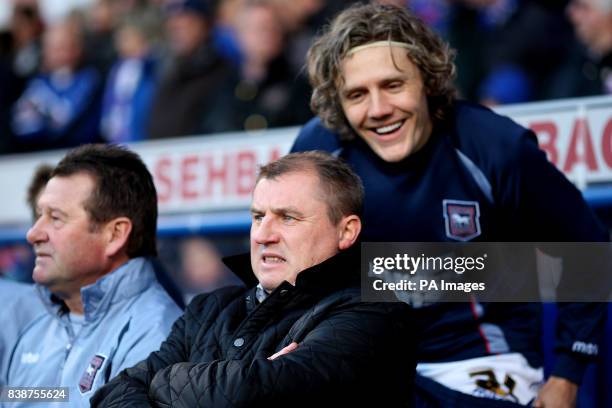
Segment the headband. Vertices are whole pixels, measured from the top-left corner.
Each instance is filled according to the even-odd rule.
[[[346,55],[348,57],[354,54],[359,51],[370,48],[377,47],[389,47],[394,46],[409,49],[412,47],[408,44],[403,42],[393,41],[377,41],[373,42],[354,47],[349,50]]]

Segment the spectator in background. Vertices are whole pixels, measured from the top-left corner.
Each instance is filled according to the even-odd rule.
[[[566,54],[565,45],[571,38],[571,30],[563,14],[563,2],[544,0],[539,1],[517,0],[461,0],[446,4],[444,23],[432,26],[458,50],[457,57],[458,75],[457,84],[463,98],[491,106],[502,104],[526,102],[546,97],[550,78],[559,65],[563,62]],[[417,14],[423,17],[422,13],[425,9],[419,9]],[[414,0],[409,3],[423,3]]]
[[[154,97],[148,126],[150,138],[159,138],[183,136],[197,133],[201,125],[203,111],[206,106],[216,103],[215,99],[218,86],[224,83],[231,66],[219,56],[212,45],[210,35],[212,20],[209,5],[203,0],[168,0],[166,7],[166,34],[169,50],[166,63],[161,69],[157,91]]]
[[[285,46],[288,59],[293,71],[297,73],[302,71],[305,61],[306,54],[318,30],[333,16],[338,12],[356,0],[338,0],[334,1],[316,0],[270,0],[270,2],[276,9],[282,25],[288,37]]]
[[[93,391],[126,367],[132,366],[158,347],[169,331],[180,310],[156,281],[149,258],[156,256],[156,241],[157,199],[152,177],[139,157],[126,149],[110,145],[86,145],[69,152],[58,164],[37,202],[37,221],[26,234],[36,253],[36,263],[32,273],[46,312],[29,326],[9,352],[7,386],[70,386],[70,407],[87,406]]]
[[[305,78],[293,72],[283,52],[284,46],[285,34],[275,8],[267,1],[247,1],[238,12],[235,29],[241,53],[241,63],[238,69],[226,80],[213,104],[207,104],[200,132],[211,133],[236,130],[255,130],[301,124],[312,116],[308,107],[309,87]]]
[[[11,135],[10,122],[12,106],[22,93],[27,83],[38,71],[41,61],[41,40],[44,26],[36,3],[15,2],[13,8],[8,35],[8,43],[0,58],[0,153],[15,151],[15,143]]]
[[[100,131],[104,140],[108,142],[122,143],[143,140],[148,138],[147,128],[152,100],[156,87],[156,60],[152,47],[155,41],[158,22],[154,13],[142,10],[137,14],[128,14],[120,24],[115,38],[115,42],[120,56],[113,66],[107,79],[103,98]]]
[[[143,13],[149,15],[158,14],[161,4],[164,0],[93,0],[92,4],[85,9],[84,24],[86,28],[85,39],[85,61],[97,68],[105,77],[119,56],[120,49],[116,44],[116,31],[125,16]],[[152,38],[160,37],[161,30],[152,33]]]
[[[13,109],[12,129],[22,149],[33,150],[68,147],[97,140],[97,132],[99,117],[99,91],[101,84],[100,75],[95,69],[82,65],[82,31],[72,22],[64,21],[50,27],[44,36],[43,47],[43,72],[29,82],[23,94],[17,101]]]
[[[612,1],[608,0],[571,0],[567,10],[570,19],[574,26],[578,38],[587,46],[589,50],[594,56],[603,57],[610,57],[612,54]]]
[[[573,78],[574,89],[570,90],[570,94],[564,96],[580,96],[584,94],[612,94],[612,0],[571,0],[567,9],[567,14],[573,25],[578,38],[587,49],[587,55],[583,51],[581,60],[578,64],[574,74],[566,77],[569,81]]]
[[[480,91],[481,82],[487,80],[491,70],[490,55],[491,46],[506,46],[498,37],[517,9],[517,0],[457,0],[448,6],[444,31],[439,33],[458,51],[456,57],[458,69],[456,81],[457,87],[463,98],[474,101],[488,98],[487,91]],[[506,70],[503,80],[513,77],[521,85],[521,90],[530,89],[524,83],[525,76],[522,70]],[[520,93],[521,98],[525,93]],[[500,94],[494,95],[499,98]]]
[[[238,67],[241,61],[241,53],[236,36],[237,18],[240,9],[244,8],[244,3],[250,0],[219,0],[216,8],[215,17],[215,22],[212,33],[214,46],[222,57],[231,63],[233,66]]]
[[[508,3],[507,17],[499,18],[499,22],[494,26],[485,44],[485,75],[478,85],[477,93],[479,101],[488,105],[524,102],[549,98],[551,81],[559,67],[565,62],[568,49],[567,45],[572,43],[571,27],[564,16],[564,1],[553,1],[497,0],[480,12],[489,20],[495,21],[495,8],[497,3]],[[476,0],[470,0],[473,4]]]
[[[84,39],[84,58],[87,63],[93,65],[104,77],[108,73],[113,63],[117,58],[117,50],[113,41],[115,28],[117,24],[118,14],[117,8],[121,0],[95,0],[85,12],[84,21],[86,29]]]
[[[33,5],[20,5],[17,3],[14,8],[12,18],[10,23],[13,40],[13,70],[17,78],[24,82],[35,75],[40,67],[41,59],[41,40],[44,29],[44,25],[39,14],[38,8]]]
[[[181,266],[181,273],[178,278],[179,284],[183,292],[186,305],[192,300],[195,295],[202,293],[207,293],[226,286],[234,286],[242,284],[240,280],[228,269],[224,265],[217,249],[211,241],[202,237],[189,237],[181,242],[179,248],[179,255]]]

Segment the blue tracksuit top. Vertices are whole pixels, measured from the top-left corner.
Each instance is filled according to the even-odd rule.
[[[15,311],[23,308],[25,303],[40,302],[44,311],[33,316],[29,322],[23,322],[16,343],[7,345],[3,373],[0,382],[13,387],[69,387],[69,402],[44,403],[45,407],[73,408],[90,406],[89,401],[95,391],[124,369],[133,366],[158,348],[166,338],[175,320],[181,315],[181,311],[157,281],[150,260],[139,256],[130,260],[94,283],[81,288],[81,295],[84,313],[80,323],[73,321],[74,315],[62,312],[62,306],[56,302],[47,288],[36,285],[41,300],[22,297],[9,305],[13,308],[0,316],[16,315]],[[26,407],[32,405],[26,402],[0,402],[0,408]]]
[[[583,242],[609,241],[608,234],[584,201],[580,193],[546,158],[545,153],[538,148],[535,134],[509,119],[480,106],[458,101],[444,122],[436,122],[430,139],[422,149],[399,162],[391,163],[381,160],[359,136],[350,142],[342,141],[316,118],[305,125],[292,147],[291,151],[322,150],[337,153],[346,160],[363,180],[365,191],[362,240],[373,242],[428,242],[451,241],[515,242],[554,241]],[[454,361],[505,352],[521,352],[534,368],[542,365],[540,332],[541,306],[536,304],[506,303],[473,304],[445,303],[417,309],[417,316],[420,332],[420,362]],[[553,374],[580,383],[587,362],[595,356],[571,350],[575,342],[597,344],[601,339],[605,317],[605,306],[600,304],[567,304],[559,304],[559,325],[556,345],[557,359]],[[444,213],[448,201],[477,205],[479,212],[479,226],[467,235],[448,228]]]

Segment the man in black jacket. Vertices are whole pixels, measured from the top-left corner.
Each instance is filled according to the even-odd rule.
[[[326,154],[311,152],[289,155],[261,168],[253,195],[250,266],[247,257],[230,259],[227,264],[247,283],[248,291],[234,286],[196,297],[160,349],[136,366],[121,373],[91,399],[93,407],[171,406],[175,407],[218,406],[310,406],[314,403],[395,406],[406,405],[410,399],[415,363],[414,341],[406,332],[408,307],[402,304],[360,303],[358,250],[352,248],[361,230],[360,218],[363,190],[359,179],[346,164]]]

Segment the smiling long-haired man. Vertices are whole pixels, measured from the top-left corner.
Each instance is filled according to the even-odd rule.
[[[454,52],[426,25],[405,8],[372,4],[354,6],[340,13],[313,44],[308,53],[308,71],[313,90],[311,106],[318,117],[305,125],[291,151],[324,150],[343,156],[363,180],[365,191],[362,240],[367,241],[407,242],[526,241],[607,241],[609,237],[577,191],[546,158],[532,132],[485,108],[457,100],[453,82],[455,75]],[[481,304],[475,300],[470,303],[433,304],[415,310],[421,333],[417,385],[417,402],[424,406],[508,406],[530,404],[547,407],[572,406],[587,363],[594,358],[605,318],[605,305],[592,304],[560,304],[556,365],[552,375],[540,390],[543,379],[540,331],[540,312],[538,304]],[[589,344],[589,351],[575,345]]]

